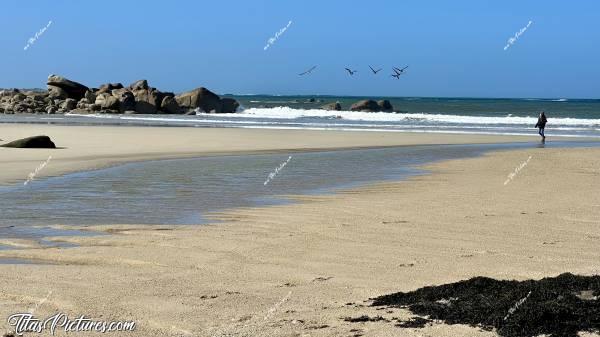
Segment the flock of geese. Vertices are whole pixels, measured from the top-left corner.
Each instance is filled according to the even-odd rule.
[[[403,75],[408,67],[407,65],[406,67],[402,68],[392,67],[392,69],[394,73],[389,76],[391,76],[397,78],[395,79],[399,79],[401,75]],[[299,76],[303,76],[312,73],[313,70],[317,68],[317,66],[315,65],[309,69],[299,74]],[[348,73],[351,77],[352,76],[359,71],[356,70],[352,70],[348,68],[344,68]],[[369,65],[370,70],[376,75],[376,74],[382,70],[382,68],[376,70],[372,67]]]

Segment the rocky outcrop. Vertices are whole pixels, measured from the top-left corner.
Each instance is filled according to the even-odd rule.
[[[382,100],[378,102],[371,100],[361,100],[351,106],[350,111],[377,112],[393,112],[393,107],[388,100]]]
[[[209,90],[202,87],[176,96],[170,92],[163,92],[150,86],[145,79],[139,80],[125,87],[120,83],[106,83],[97,88],[89,88],[81,84],[57,75],[49,75],[48,80],[47,91],[41,91],[22,92],[16,89],[0,91],[0,113],[10,114],[17,113],[46,113],[50,114],[74,111],[78,113],[90,113],[94,112],[107,113],[125,113],[154,114],[161,113],[176,114],[200,111],[215,113],[235,113],[240,106],[237,101],[231,98],[221,98]]]
[[[60,76],[56,75],[49,75],[47,82],[49,92],[51,89],[58,88],[62,90],[60,91],[64,93],[68,96],[65,98],[72,98],[78,100],[84,97],[85,93],[89,88],[77,82],[72,81]]]
[[[380,111],[380,108],[376,101],[370,100],[362,100],[358,102],[353,104],[350,109],[352,111],[377,112]]]
[[[334,102],[336,103],[330,103],[322,106],[321,109],[325,110],[334,111],[341,111],[342,109],[342,107],[340,103],[338,102]]]
[[[26,91],[22,92],[16,89],[12,89],[8,90],[4,90],[0,91],[0,113],[8,114],[21,113],[32,113],[38,111],[44,111],[48,105],[54,105],[53,100],[49,97],[47,92],[39,91]]]
[[[381,100],[377,102],[379,106],[381,111],[388,112],[393,112],[393,107],[389,100]]]
[[[4,147],[15,148],[56,148],[55,144],[51,140],[48,136],[36,136],[17,140],[0,146]]]

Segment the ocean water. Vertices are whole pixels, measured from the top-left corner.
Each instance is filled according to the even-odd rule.
[[[414,98],[372,97],[298,96],[274,96],[256,95],[242,96],[224,95],[236,99],[244,106],[238,113],[232,114],[162,115],[112,115],[102,114],[80,115],[76,114],[58,115],[8,115],[0,116],[0,123],[37,123],[103,125],[135,125],[256,128],[343,130],[388,131],[446,133],[536,135],[535,124],[540,111],[545,111],[548,117],[547,136],[557,135],[575,137],[600,137],[600,100],[567,99],[563,98],[547,99],[485,99],[463,98]],[[348,111],[351,104],[362,99],[388,99],[394,106],[396,113],[373,113]],[[337,101],[342,104],[344,111],[327,111],[319,109],[322,105]]]

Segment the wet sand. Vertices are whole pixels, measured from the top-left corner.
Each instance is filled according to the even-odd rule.
[[[106,226],[95,228],[114,235],[60,239],[78,243],[82,247],[9,250],[0,251],[2,257],[40,259],[54,265],[0,265],[0,318],[25,310],[43,301],[35,314],[44,318],[58,311],[74,316],[84,314],[95,318],[137,321],[138,330],[109,336],[376,336],[492,336],[496,334],[461,325],[433,325],[421,330],[399,328],[380,322],[350,323],[343,318],[365,315],[407,319],[411,316],[403,309],[380,310],[366,306],[369,298],[385,294],[453,282],[477,276],[486,276],[498,279],[537,279],[566,272],[588,275],[600,273],[600,194],[600,149],[537,149],[497,152],[477,158],[448,161],[427,166],[433,174],[414,177],[407,181],[374,185],[327,196],[297,196],[298,203],[264,208],[245,208],[218,214],[223,223],[200,226]],[[518,172],[506,185],[507,177],[521,166]]]
[[[1,144],[17,139],[38,135],[48,135],[60,149],[51,150],[43,149],[18,149],[0,148],[0,184],[22,182],[43,163],[52,157],[47,164],[36,174],[37,178],[106,167],[122,163],[146,160],[198,157],[203,155],[302,151],[307,150],[374,147],[426,144],[447,144],[496,143],[518,141],[538,141],[538,137],[479,135],[432,134],[416,133],[380,132],[315,131],[307,130],[279,130],[224,128],[154,127],[96,126],[26,125],[22,124],[0,124],[0,134]]]

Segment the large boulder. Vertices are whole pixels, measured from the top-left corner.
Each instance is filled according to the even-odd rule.
[[[67,79],[61,76],[55,75],[50,75],[47,80],[48,90],[50,91],[51,87],[57,87],[63,90],[67,94],[68,98],[72,98],[78,100],[84,97],[85,93],[88,89],[88,87],[76,82]]]
[[[64,109],[66,111],[70,111],[76,108],[77,106],[77,102],[76,100],[71,98],[68,98],[62,103],[61,108]]]
[[[381,111],[388,112],[393,112],[393,107],[389,100],[380,100],[379,102],[378,100],[378,105]]]
[[[68,94],[66,91],[59,87],[51,86],[49,84],[48,89],[48,93],[50,98],[53,99],[64,99],[68,98]]]
[[[160,107],[162,102],[161,100],[162,96],[160,92],[155,89],[140,89],[132,91],[135,98],[135,111],[141,114],[153,114],[157,113]]]
[[[23,102],[27,97],[25,94],[21,93],[16,93],[18,94],[13,95],[10,100],[11,102],[15,103],[19,102]]]
[[[177,114],[181,113],[181,109],[179,105],[173,96],[165,96],[162,101],[161,103],[160,110],[167,113],[173,114]]]
[[[377,112],[381,110],[381,109],[377,102],[373,100],[362,100],[352,105],[350,109],[352,111],[376,112]]]
[[[129,85],[128,89],[132,91],[137,90],[145,89],[149,89],[149,88],[147,80],[139,80]]]
[[[84,95],[84,97],[87,103],[91,104],[95,103],[95,102],[97,95],[91,91],[89,89]]]
[[[120,103],[120,110],[121,112],[130,111],[135,111],[136,105],[135,97],[131,91],[123,91],[118,99]]]
[[[99,105],[101,109],[106,110],[120,111],[120,104],[119,100],[115,97],[107,93],[101,93],[96,97],[95,104]]]
[[[48,136],[36,136],[17,140],[0,146],[3,147],[16,148],[56,148],[55,144],[51,140]]]
[[[183,93],[174,97],[181,108],[189,109],[189,110],[198,108],[205,112],[209,113],[213,112],[218,113],[222,112],[222,103],[220,97],[214,93],[204,87],[200,87],[191,91]]]
[[[107,83],[102,85],[101,85],[97,92],[98,94],[101,93],[111,93],[112,91],[112,90],[124,88],[122,84],[120,83]]]
[[[238,102],[234,99],[230,98],[222,98],[221,101],[222,105],[221,110],[222,113],[235,113],[239,107],[240,106]]]
[[[338,102],[334,102],[336,103],[330,103],[322,106],[321,109],[332,111],[341,111],[342,109],[341,104]]]

